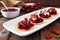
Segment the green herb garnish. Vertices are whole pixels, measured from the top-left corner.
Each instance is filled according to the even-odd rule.
[[[0,17],[1,19],[2,15],[0,12]]]
[[[55,35],[55,38],[59,39],[60,37],[60,35]]]

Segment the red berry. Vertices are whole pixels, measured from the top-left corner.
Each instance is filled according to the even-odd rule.
[[[26,18],[23,19],[27,22],[28,22],[28,19]]]
[[[36,3],[32,6],[36,7],[38,5]]]
[[[45,35],[45,38],[49,39],[52,38],[52,34],[49,32],[48,31]]]
[[[31,6],[32,9],[35,7]]]

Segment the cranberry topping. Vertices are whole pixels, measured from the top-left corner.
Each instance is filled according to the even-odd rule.
[[[41,18],[37,18],[37,20],[32,20],[32,18],[30,18],[30,22],[37,23],[43,22],[43,19]]]
[[[57,11],[53,11],[55,12],[48,12],[53,15],[57,14]]]
[[[48,18],[52,15],[47,15],[47,13],[44,18]]]
[[[56,9],[52,7],[53,8],[48,9],[48,12],[53,15],[57,14],[57,13]]]
[[[44,15],[44,13],[40,13],[40,15],[39,13],[40,17],[44,18],[48,18],[52,16],[50,14],[48,15],[49,14]]]
[[[28,23],[25,29],[28,30],[32,27],[34,26],[34,24]]]
[[[33,24],[31,24],[28,20],[27,18],[23,18],[25,19],[21,21],[18,23],[18,28],[21,29],[28,30],[35,25]]]
[[[26,27],[22,26],[19,22],[18,24],[18,28],[23,29]]]
[[[28,23],[27,22],[26,26],[24,26],[19,23],[18,24],[18,28],[20,29],[29,30],[32,26],[33,28],[34,24]]]
[[[28,22],[28,19],[26,18],[23,19],[27,22]]]

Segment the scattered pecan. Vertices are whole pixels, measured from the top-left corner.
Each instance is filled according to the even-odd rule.
[[[48,31],[45,35],[45,38],[48,39],[52,38],[52,34],[49,32]]]
[[[60,32],[60,31],[56,29],[52,29],[51,32],[55,34],[58,34],[59,36]]]

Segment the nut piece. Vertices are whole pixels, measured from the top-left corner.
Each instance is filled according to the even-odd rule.
[[[33,15],[32,13],[31,18],[38,18],[38,15],[34,14]]]
[[[56,29],[52,29],[51,32],[55,34],[58,34],[59,36],[60,32],[60,31]]]
[[[45,38],[48,39],[52,38],[52,34],[49,32],[48,31],[45,35]]]
[[[27,27],[26,26],[27,23],[24,21],[20,21],[20,23],[23,27]]]

